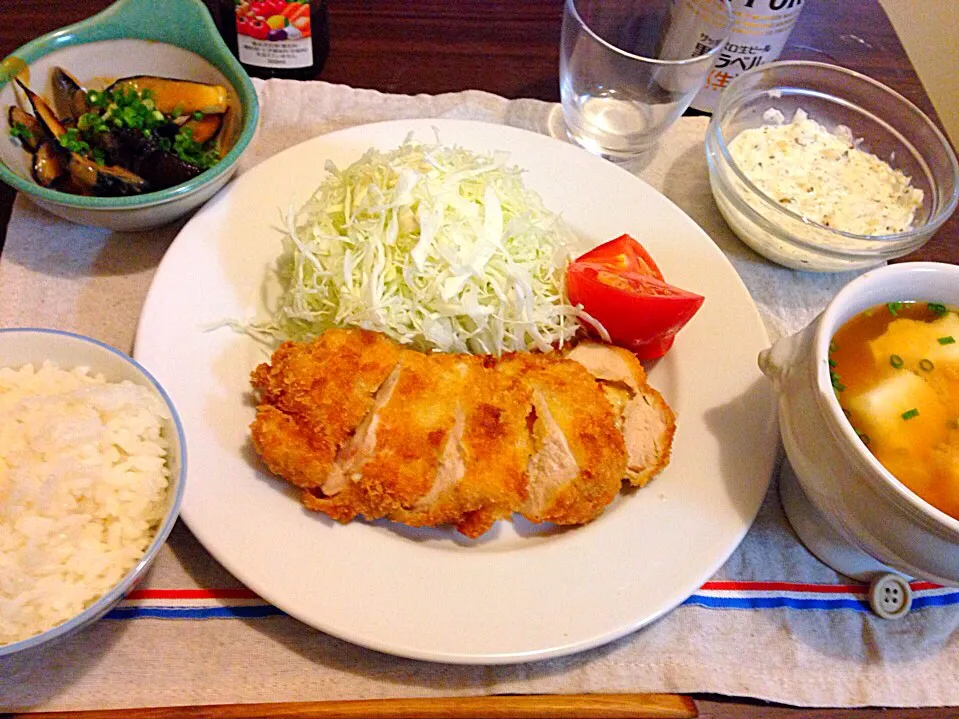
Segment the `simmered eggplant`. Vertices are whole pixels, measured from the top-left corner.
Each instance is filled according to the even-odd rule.
[[[35,117],[16,106],[10,106],[8,113],[8,123],[11,129],[11,133],[20,140],[23,146],[34,153],[43,141],[49,139],[49,135]]]
[[[202,173],[202,169],[184,161],[169,152],[158,151],[142,159],[138,166],[138,171],[148,182],[157,187],[170,187],[185,182]]]
[[[49,187],[68,174],[68,155],[56,141],[48,139],[41,142],[34,153],[32,170],[35,181],[43,187]]]
[[[99,138],[107,163],[124,167],[144,179],[153,189],[161,189],[179,184],[195,177],[203,171],[200,167],[184,161],[175,155],[163,149],[155,137],[145,137],[140,133],[127,129],[120,129],[105,134]]]
[[[139,174],[137,165],[142,158],[160,149],[158,138],[154,136],[148,137],[141,132],[128,128],[118,128],[105,132],[97,134],[94,140],[94,146],[103,152],[103,160],[104,164],[121,166]]]
[[[89,189],[94,195],[103,196],[122,196],[142,193],[149,189],[149,183],[143,178],[119,166],[112,166],[100,165],[76,153],[70,154],[69,170],[71,177],[79,186]]]
[[[16,106],[9,109],[10,134],[20,139],[24,147],[33,151],[33,175],[39,184],[66,192],[107,196],[123,196],[164,189],[186,182],[216,164],[227,152],[234,133],[228,125],[233,119],[227,108],[227,93],[224,87],[195,82],[145,76],[123,78],[104,90],[87,90],[63,68],[54,68],[52,75],[53,103],[28,88],[21,80],[16,81],[32,107],[34,115]]]
[[[216,114],[207,114],[197,119],[191,117],[182,127],[190,130],[193,141],[202,144],[215,137],[220,129],[222,122],[222,115]]]
[[[191,114],[195,112],[206,114],[216,114],[225,112],[227,108],[227,92],[223,86],[151,76],[134,76],[120,79],[106,89],[110,92],[133,89],[140,93],[149,92],[157,110],[165,114]]]
[[[55,138],[58,138],[66,132],[66,129],[44,98],[31,90],[22,82],[16,78],[16,83],[26,95],[34,111],[35,116],[47,132]]]
[[[236,113],[228,108],[223,114],[220,129],[215,139],[215,150],[220,157],[224,157],[230,151],[230,144],[233,140],[234,134],[234,127],[237,122]]]
[[[60,114],[60,118],[68,118],[75,123],[82,115],[90,110],[86,91],[79,82],[62,68],[54,67],[52,74],[52,82],[54,106]]]

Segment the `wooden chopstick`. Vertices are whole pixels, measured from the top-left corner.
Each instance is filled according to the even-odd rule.
[[[4,719],[414,719],[694,719],[698,714],[693,700],[687,696],[667,694],[561,694],[557,695],[513,695],[443,698],[337,701],[186,706],[85,711],[20,713],[0,715]]]

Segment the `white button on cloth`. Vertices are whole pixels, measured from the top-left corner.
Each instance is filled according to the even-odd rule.
[[[879,616],[885,619],[900,619],[910,612],[912,604],[912,591],[908,581],[902,576],[890,573],[877,576],[870,585],[869,598],[870,607]]]

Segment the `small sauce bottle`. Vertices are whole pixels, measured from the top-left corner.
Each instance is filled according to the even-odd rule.
[[[219,0],[219,27],[225,41],[250,76],[266,79],[273,78],[305,80],[313,79],[321,72],[329,52],[329,33],[326,0]]]

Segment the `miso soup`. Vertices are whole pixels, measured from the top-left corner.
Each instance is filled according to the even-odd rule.
[[[927,502],[959,520],[959,312],[956,307],[924,302],[894,302],[868,309],[846,322],[834,336],[829,355],[833,386],[843,410],[862,441],[879,461],[899,480]]]

